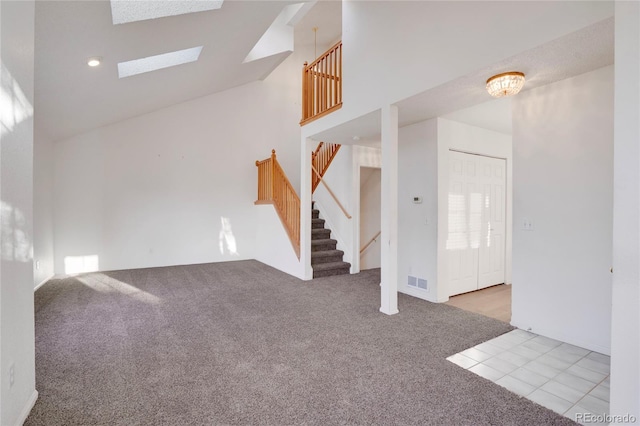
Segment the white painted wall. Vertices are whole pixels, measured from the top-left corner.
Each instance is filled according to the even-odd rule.
[[[448,253],[445,247],[448,229],[449,151],[455,150],[507,159],[507,199],[506,280],[510,283],[511,271],[511,214],[510,191],[512,154],[511,149],[511,136],[459,122],[438,118],[400,128],[398,201],[399,215],[398,226],[399,230],[398,285],[401,292],[434,302],[443,302],[449,299]],[[408,286],[408,276],[427,279],[427,291]],[[415,196],[423,198],[422,204],[412,203]]]
[[[438,192],[437,193],[438,147],[437,118],[408,126],[399,129],[399,145],[398,226],[398,291],[434,302],[438,300],[437,270]],[[418,289],[407,285],[409,275],[427,280],[427,290]],[[422,204],[415,204],[412,199],[417,196],[423,199]]]
[[[258,205],[254,207],[257,211],[257,229],[255,253],[255,259],[261,262],[301,279],[305,278],[304,273],[304,269],[295,252],[289,239],[285,229],[274,207],[270,205]]]
[[[380,231],[381,209],[381,170],[377,168],[361,168],[360,173],[360,242],[358,251]],[[360,253],[360,269],[363,270],[376,268],[380,268],[380,236],[369,245],[364,252]]]
[[[341,109],[302,127],[303,137],[312,137],[316,134],[457,78],[487,67],[515,55],[613,16],[613,1],[521,1],[499,2],[473,1],[374,1],[344,0],[342,5],[343,77],[343,105]]]
[[[308,55],[302,49],[290,57],[263,82],[257,82],[174,106],[98,129],[55,144],[55,272],[65,273],[65,257],[97,256],[99,270],[108,270],[256,258],[257,210],[253,203],[257,195],[257,169],[254,161],[269,157],[272,148],[276,149],[278,159],[294,187],[299,191],[300,155],[300,65]],[[235,249],[227,241],[232,234],[235,240]]]
[[[358,111],[360,115],[384,104],[392,103],[469,73],[607,18],[613,16],[613,2],[579,2],[556,1],[534,2],[484,2],[464,1],[460,2],[440,1],[416,2],[371,1],[345,0],[343,4],[343,27],[344,109]]]
[[[611,372],[610,413],[618,415],[629,414],[640,420],[640,201],[640,78],[640,2],[617,2],[616,6],[615,29],[614,159],[613,192],[613,264],[614,270],[612,296]]]
[[[33,171],[34,199],[34,213],[33,217],[34,223],[33,241],[34,271],[34,286],[37,287],[45,282],[54,275],[54,250],[53,227],[54,171],[53,166],[54,147],[52,141],[45,135],[36,131],[34,145]]]
[[[612,226],[613,172],[613,67],[607,67],[523,93],[513,98],[514,210],[512,325],[606,354],[610,354],[611,300]],[[526,232],[519,224],[524,217],[532,221],[534,229]]]
[[[33,151],[34,41],[34,2],[30,1],[0,2],[0,99],[2,103],[0,110],[0,221],[2,226],[0,250],[0,424],[9,426],[23,423],[37,397],[35,385],[34,310],[33,299]],[[9,371],[13,365],[15,382],[10,386]]]
[[[448,287],[449,278],[448,267],[448,254],[446,248],[446,242],[448,230],[449,155],[450,150],[454,150],[506,159],[507,172],[506,177],[506,232],[505,279],[506,283],[512,283],[512,217],[512,180],[513,176],[512,137],[509,135],[477,127],[440,118],[438,122],[438,219],[438,264],[444,266],[438,269],[438,301],[446,301],[450,294]]]

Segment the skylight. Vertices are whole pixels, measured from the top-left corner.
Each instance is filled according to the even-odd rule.
[[[167,53],[118,63],[118,70],[119,78],[122,78],[165,68],[197,61],[202,50],[203,46],[200,46],[191,48]]]
[[[113,25],[165,17],[212,10],[220,9],[224,0],[200,0],[196,1],[156,0],[151,1],[143,0],[111,0],[112,19]]]

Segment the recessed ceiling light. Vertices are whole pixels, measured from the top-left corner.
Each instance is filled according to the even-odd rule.
[[[129,0],[111,0],[112,19],[113,25],[126,23],[179,15],[190,13],[219,9],[223,5],[223,0],[176,1],[151,1]]]
[[[356,136],[358,135],[352,137],[353,142],[354,141],[359,141],[361,139],[360,136]]]
[[[119,78],[122,78],[148,72],[196,61],[199,57],[203,46],[199,46],[191,48],[143,58],[124,62],[118,63],[118,70]]]
[[[102,57],[89,57],[87,61],[87,65],[91,67],[96,67],[100,65]]]

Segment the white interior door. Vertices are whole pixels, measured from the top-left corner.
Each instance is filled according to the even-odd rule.
[[[504,282],[505,272],[505,243],[506,225],[505,214],[506,160],[450,151],[449,156],[448,230],[446,246],[449,271],[449,294],[454,295],[475,290]]]
[[[479,267],[478,288],[484,288],[505,282],[505,261],[506,253],[505,249],[506,231],[506,202],[505,198],[506,186],[506,160],[477,156],[480,168],[479,179],[482,190],[482,225],[479,252]]]
[[[449,287],[451,295],[472,291],[478,289],[478,259],[481,218],[480,194],[478,189],[477,168],[477,163],[474,156],[457,152],[450,152],[449,159],[448,226],[448,233],[446,245],[449,265]]]

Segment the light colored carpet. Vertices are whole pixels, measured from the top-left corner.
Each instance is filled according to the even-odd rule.
[[[469,312],[399,295],[400,314],[390,317],[379,313],[379,270],[303,282],[253,260],[234,262],[89,274],[50,282],[36,292],[36,374],[39,397],[26,425],[294,425],[369,424],[392,425],[521,425],[574,424],[568,420],[445,360],[450,355],[510,330],[510,325]]]

